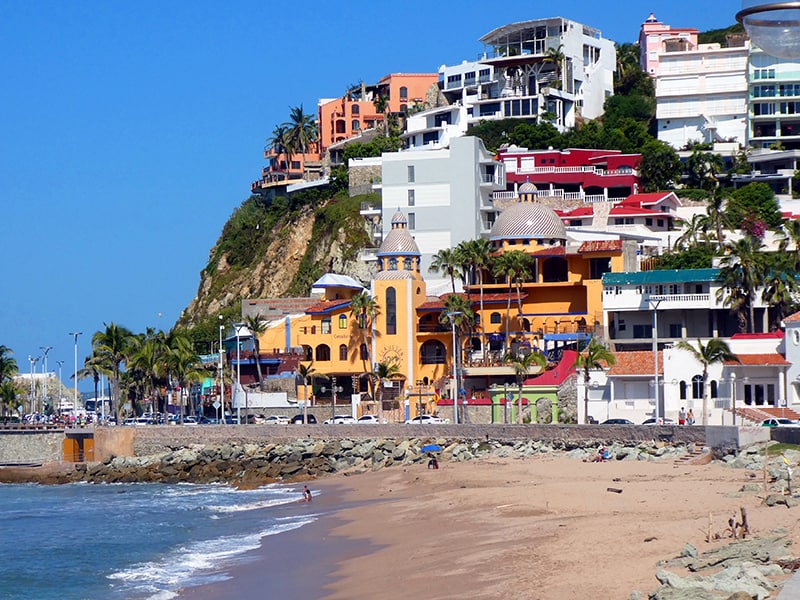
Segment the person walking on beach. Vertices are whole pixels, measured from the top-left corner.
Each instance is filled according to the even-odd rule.
[[[312,494],[307,486],[304,486],[303,493],[302,491],[303,496],[303,500],[306,502],[311,502],[312,498]]]
[[[686,420],[687,416],[685,409],[682,406],[679,413],[679,425],[683,425],[686,424]]]
[[[693,425],[695,421],[694,412],[693,414],[693,409],[690,408],[687,414],[686,421],[688,425]]]

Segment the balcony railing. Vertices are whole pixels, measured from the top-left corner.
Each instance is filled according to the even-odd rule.
[[[679,303],[683,304],[688,303],[708,303],[711,296],[709,293],[702,293],[698,294],[687,294],[645,295],[645,300],[650,301],[672,303]]]
[[[532,167],[524,165],[517,167],[513,165],[507,165],[508,172],[519,174],[558,174],[581,173],[588,173],[603,177],[630,176],[636,176],[638,171],[628,168],[608,170],[590,166],[550,167]]]

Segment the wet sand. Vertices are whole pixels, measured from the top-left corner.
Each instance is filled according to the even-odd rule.
[[[706,542],[710,514],[712,532],[723,534],[728,518],[745,506],[753,536],[765,536],[778,527],[788,528],[796,546],[800,543],[800,510],[762,505],[763,492],[740,492],[743,483],[760,482],[760,474],[714,464],[694,466],[669,461],[585,463],[560,456],[539,456],[524,459],[488,458],[462,463],[442,462],[439,470],[428,470],[424,464],[393,467],[376,472],[335,476],[309,484],[323,493],[314,499],[315,509],[324,514],[317,523],[266,541],[252,556],[254,562],[236,567],[229,581],[192,590],[184,596],[210,600],[226,598],[367,599],[379,597],[385,600],[415,598],[430,600],[506,598],[548,600],[580,598],[625,599],[634,590],[650,594],[660,586],[655,577],[658,561],[676,557],[686,543],[693,543],[701,553],[728,543],[730,539]],[[284,572],[281,582],[271,582],[265,573]],[[282,551],[276,556],[273,541],[277,541]]]

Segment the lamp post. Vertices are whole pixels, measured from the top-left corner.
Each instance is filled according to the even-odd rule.
[[[220,322],[219,329],[219,380],[220,400],[222,408],[222,413],[224,417],[224,378],[223,355],[223,344],[222,337],[224,326],[221,322],[222,320],[222,315],[218,316]],[[218,408],[217,417],[219,420],[219,410]]]
[[[58,380],[59,384],[58,392],[59,408],[59,412],[60,414],[61,402],[61,390],[63,385],[62,382],[62,367],[65,361],[63,360],[57,360],[59,372]],[[77,409],[77,407],[73,407],[73,409]]]
[[[30,363],[30,376],[31,380],[30,403],[30,411],[32,415],[35,414],[35,385],[34,374],[35,366],[39,359],[39,357],[33,357],[29,355],[28,359]]]
[[[736,385],[736,373],[732,371],[730,376],[731,386],[732,413],[733,426],[736,426],[736,403],[735,399]]]
[[[78,338],[83,332],[72,332],[68,334],[74,337],[74,342],[74,404],[74,408],[77,408],[78,404],[78,398],[77,400],[78,390],[77,368],[78,362]]]
[[[458,380],[457,359],[458,357],[456,343],[456,318],[462,314],[460,311],[454,311],[446,313],[450,320],[452,329],[453,359],[453,385],[452,396],[454,404],[454,424],[458,424],[458,389],[459,391]]]
[[[39,348],[43,353],[43,372],[45,377],[44,379],[43,402],[43,410],[44,408],[44,403],[47,399],[49,395],[49,385],[48,387],[49,372],[47,366],[47,360],[49,351],[54,348],[51,346],[43,346]]]
[[[657,309],[663,299],[657,298],[655,299],[651,296],[649,300],[653,310],[653,329],[652,333],[653,341],[654,369],[654,386],[655,412],[655,420],[656,424],[660,424],[660,419],[662,416],[659,403],[659,382],[658,359],[658,330]]]
[[[241,323],[236,323],[235,326],[236,330],[237,350],[237,377],[236,392],[237,398],[236,402],[237,406],[237,421],[241,424],[240,418],[241,416],[241,405],[240,395],[242,390],[241,381],[241,371],[240,336],[240,331]]]

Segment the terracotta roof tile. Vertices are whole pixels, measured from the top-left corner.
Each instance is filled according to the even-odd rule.
[[[609,367],[608,376],[632,376],[653,375],[654,366],[653,351],[628,351],[615,353],[616,361],[616,365]],[[663,352],[658,352],[658,367],[659,375],[663,375]]]
[[[794,323],[796,322],[800,322],[800,312],[796,312],[789,316],[784,318],[784,322]]]
[[[725,361],[725,366],[735,366],[739,364],[750,366],[773,366],[790,365],[791,363],[786,360],[783,355],[776,353],[764,353],[762,354],[737,354],[740,362],[732,361]]]
[[[307,308],[305,312],[308,314],[323,314],[328,313],[338,308],[341,308],[347,306],[351,303],[351,299],[345,299],[343,300],[335,300],[319,302]]]
[[[622,240],[594,240],[592,241],[587,241],[582,243],[578,251],[580,253],[603,252],[607,252],[622,251]]]

